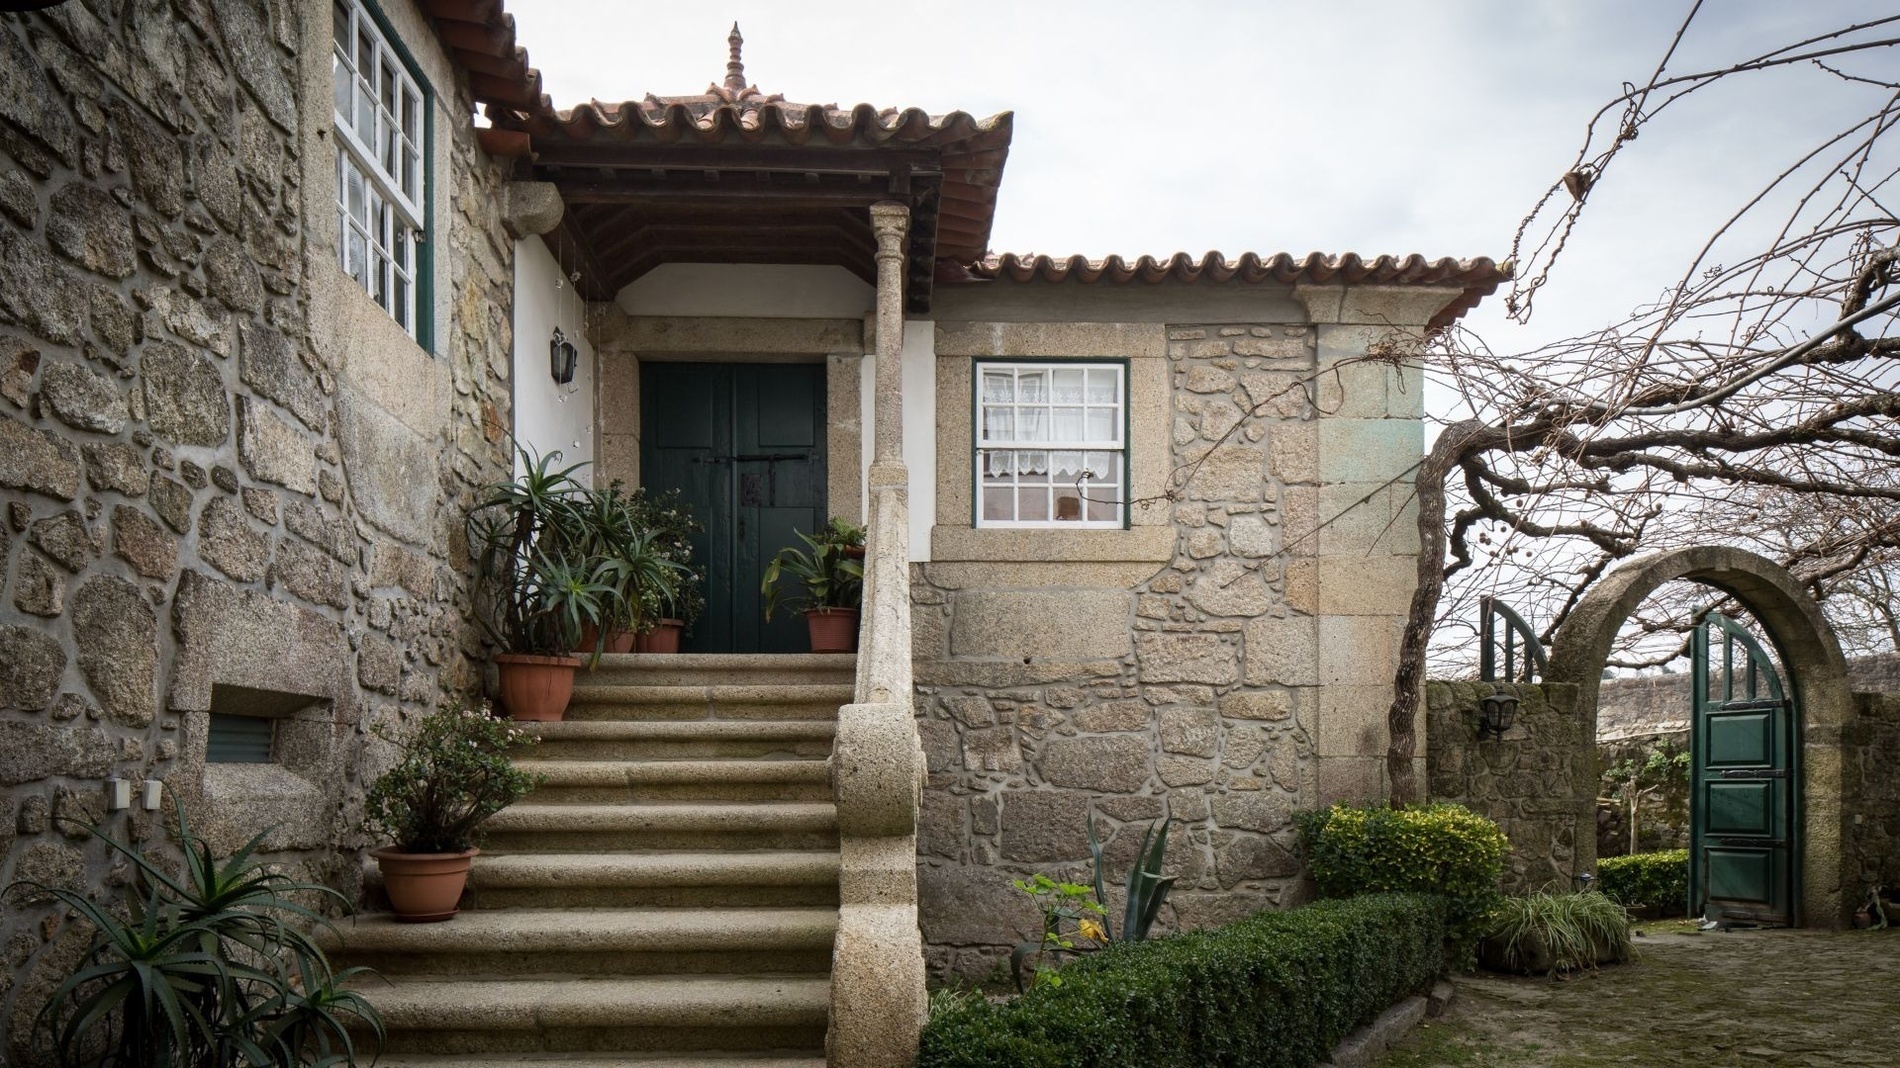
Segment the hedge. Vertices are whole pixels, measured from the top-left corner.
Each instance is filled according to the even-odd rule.
[[[1686,912],[1688,901],[1689,856],[1686,848],[1599,859],[1597,868],[1598,890],[1625,906],[1647,905],[1657,907],[1663,915],[1680,915]]]
[[[1425,895],[1374,895],[1347,900],[1323,901],[1291,912],[1265,912],[1221,928],[1198,930],[1150,942],[1117,944],[1062,968],[1060,985],[1040,984],[1021,997],[996,1005],[977,998],[946,1002],[930,1019],[923,1033],[918,1068],[1087,1068],[1243,1066],[1254,1068],[1309,1068],[1325,1059],[1343,1037],[1441,973],[1446,911],[1442,899]]]
[[[1324,810],[1297,813],[1302,848],[1322,897],[1345,898],[1368,893],[1430,893],[1447,901],[1447,951],[1453,964],[1466,967],[1500,900],[1499,879],[1510,844],[1496,823],[1453,803],[1435,803],[1396,810],[1379,803],[1361,806],[1341,803]]]

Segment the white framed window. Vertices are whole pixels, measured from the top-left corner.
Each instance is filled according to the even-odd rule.
[[[340,266],[413,337],[418,335],[418,249],[426,234],[423,147],[426,97],[409,67],[360,0],[333,0],[333,79],[337,161],[338,253]]]
[[[1126,521],[1127,364],[1119,361],[1070,361],[1047,363],[978,361],[975,370],[976,527],[986,528],[1122,528]]]

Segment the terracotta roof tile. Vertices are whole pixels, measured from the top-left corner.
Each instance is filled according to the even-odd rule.
[[[1462,288],[1463,293],[1440,313],[1431,326],[1448,326],[1513,275],[1513,265],[1484,258],[1431,260],[1417,254],[1400,257],[1384,255],[1367,259],[1351,252],[1335,256],[1315,252],[1298,259],[1284,252],[1265,257],[1249,251],[1232,260],[1217,252],[1209,252],[1197,260],[1183,251],[1161,259],[1144,255],[1131,262],[1117,255],[1095,260],[1078,255],[1060,259],[1046,255],[990,255],[968,266],[968,281],[1005,281],[1017,283],[1100,283],[1225,282],[1294,284],[1415,285]],[[939,281],[954,281],[940,275]]]

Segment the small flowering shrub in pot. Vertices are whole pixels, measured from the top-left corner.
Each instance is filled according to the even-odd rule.
[[[538,778],[514,768],[509,755],[538,740],[521,728],[493,716],[487,705],[446,704],[400,736],[385,728],[376,729],[377,736],[403,748],[403,757],[371,785],[365,800],[365,828],[392,843],[372,851],[381,868],[393,912],[404,922],[434,922],[454,917],[483,822],[536,788]]]

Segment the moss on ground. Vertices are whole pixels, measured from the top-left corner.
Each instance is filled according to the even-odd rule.
[[[1701,933],[1687,922],[1644,923],[1638,962],[1562,980],[1477,975],[1458,978],[1458,994],[1444,1018],[1422,1027],[1379,1063],[1381,1068],[1587,1068],[1640,1065],[1649,1068],[1724,1068],[1728,1066],[1892,1066],[1900,1049],[1900,932],[1749,931]]]

